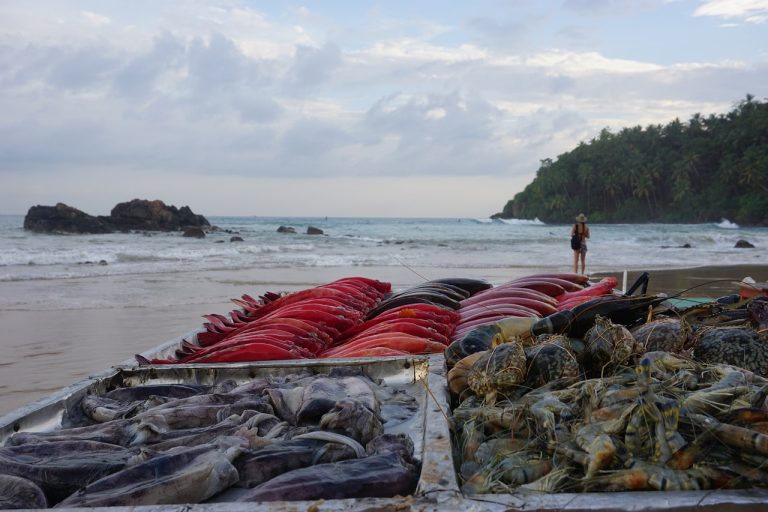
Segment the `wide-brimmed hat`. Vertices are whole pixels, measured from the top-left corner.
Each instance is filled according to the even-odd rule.
[[[574,219],[578,222],[585,222],[587,221],[587,217],[582,213],[581,213]]]

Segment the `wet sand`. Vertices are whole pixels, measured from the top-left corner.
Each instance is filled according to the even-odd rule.
[[[540,272],[564,272],[568,269],[505,268],[501,269],[452,269],[441,272],[434,268],[374,267],[255,269],[231,271],[107,277],[18,283],[0,283],[0,349],[0,416],[112,366],[132,360],[133,356],[197,329],[203,321],[201,315],[209,313],[226,313],[234,308],[229,299],[246,293],[256,296],[268,291],[295,291],[350,276],[364,276],[391,282],[395,288],[402,288],[431,279],[447,277],[477,277],[498,284],[510,279]],[[768,266],[735,266],[731,267],[703,267],[694,269],[651,271],[648,293],[664,292],[671,295],[684,292],[684,296],[719,296],[738,292],[735,282],[749,275],[758,281],[768,281]],[[629,272],[628,287],[641,272]],[[622,283],[622,273],[611,273],[619,279],[619,288]],[[595,281],[606,274],[594,274]]]

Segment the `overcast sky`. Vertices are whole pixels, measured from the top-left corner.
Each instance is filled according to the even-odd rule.
[[[107,214],[114,204],[135,198],[158,199],[208,215],[485,217],[495,212],[534,178],[540,159],[552,158],[597,135],[602,128],[618,129],[728,111],[749,92],[762,101],[768,96],[768,0],[427,0],[268,2],[228,0],[1,0],[0,5],[0,213],[24,214],[31,205],[64,202],[92,214]]]

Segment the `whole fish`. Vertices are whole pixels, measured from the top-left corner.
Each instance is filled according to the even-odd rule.
[[[255,487],[238,501],[245,502],[271,501],[291,499],[296,500],[337,499],[375,497],[391,497],[397,495],[409,495],[414,489],[418,479],[418,467],[412,463],[410,458],[413,448],[411,440],[406,436],[392,436],[380,441],[374,440],[369,443],[373,453],[367,457],[311,466],[287,472]]]
[[[140,401],[148,399],[155,396],[177,399],[210,392],[211,386],[188,384],[144,384],[140,386],[117,388],[102,395],[106,398],[119,401]]]
[[[63,441],[0,447],[0,474],[16,476],[29,480],[40,486],[52,500],[62,499],[81,487],[101,477],[115,472],[140,459],[141,455],[139,451],[110,444],[92,441]]]
[[[317,464],[333,462],[354,458],[358,456],[353,448],[345,444],[303,437],[312,434],[304,434],[293,439],[280,442],[254,450],[250,450],[237,459],[235,463],[239,476],[239,486],[250,488],[267,481],[281,474],[297,469]]]
[[[115,473],[94,482],[57,504],[56,507],[138,506],[143,505],[196,503],[205,500],[236,483],[239,475],[231,462],[247,448],[243,439],[232,437],[220,437],[217,443],[206,444],[188,448],[177,448],[142,463]]]
[[[463,289],[468,292],[470,296],[493,287],[490,283],[484,280],[471,278],[444,278],[431,280],[428,283],[448,284]]]
[[[118,419],[107,422],[83,427],[76,427],[43,432],[18,432],[12,435],[6,442],[6,446],[13,446],[27,444],[73,441],[93,441],[126,447],[145,442],[154,438],[158,435],[159,431],[155,425],[147,424],[128,419]]]
[[[272,406],[265,400],[259,397],[249,397],[230,404],[220,405],[209,405],[153,408],[138,415],[134,418],[142,425],[155,425],[159,431],[166,429],[184,429],[210,426],[233,414],[242,414],[246,409],[270,414],[274,412]]]
[[[566,334],[570,337],[581,338],[594,324],[597,315],[610,319],[614,323],[631,326],[639,321],[648,314],[648,310],[666,300],[666,296],[607,296],[596,298],[575,307],[552,314],[536,322],[530,329],[534,336],[542,334]]]
[[[232,415],[213,425],[199,428],[176,430],[170,430],[159,435],[153,443],[148,445],[152,450],[165,451],[180,446],[191,446],[213,442],[218,436],[233,436],[242,428],[248,430],[252,428],[258,428],[258,424],[266,418],[274,418],[274,416],[250,410],[240,415]],[[253,436],[259,435],[257,429]],[[251,422],[252,418],[259,420]]]

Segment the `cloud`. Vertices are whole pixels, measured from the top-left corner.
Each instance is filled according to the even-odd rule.
[[[155,176],[158,183],[184,183],[190,193],[219,179],[256,187],[269,183],[273,192],[293,181],[295,188],[311,193],[301,180],[312,179],[331,188],[335,182],[383,183],[424,187],[431,181],[451,180],[453,184],[518,182],[524,185],[533,178],[541,158],[552,158],[595,136],[601,129],[666,122],[675,117],[726,111],[746,93],[768,96],[768,64],[763,57],[723,50],[723,58],[660,59],[614,48],[600,50],[594,41],[610,40],[608,32],[584,28],[566,8],[546,15],[532,2],[513,2],[510,11],[500,14],[472,9],[459,16],[420,12],[397,18],[369,8],[357,19],[354,12],[334,13],[330,8],[253,10],[238,0],[167,2],[162,9],[146,8],[154,3],[138,0],[131,9],[107,3],[91,16],[67,3],[42,1],[52,14],[37,16],[21,2],[0,3],[0,173],[23,190],[35,190],[34,182],[59,183],[95,175],[104,183],[123,181],[125,175]],[[631,17],[633,7],[648,9],[659,3],[571,0],[566,7]],[[500,194],[511,197],[515,191],[475,190],[473,196]],[[396,196],[398,187],[380,186]]]
[[[287,73],[287,83],[295,91],[300,91],[317,88],[325,83],[342,61],[342,54],[340,48],[331,41],[319,48],[302,45],[297,46],[293,62],[290,69]]]
[[[106,16],[100,15],[91,11],[82,11],[81,14],[88,22],[97,27],[111,24],[111,19]]]
[[[536,17],[530,16],[525,19],[505,20],[500,20],[494,17],[480,17],[474,18],[468,21],[467,26],[476,34],[478,43],[489,47],[498,47],[513,48],[519,46],[536,26]]]
[[[721,17],[727,19],[740,19],[748,23],[763,23],[768,21],[768,0],[705,0],[694,12],[694,16],[706,16]]]
[[[296,157],[301,159],[319,157],[332,152],[336,149],[350,142],[351,138],[343,129],[339,128],[336,124],[314,119],[305,119],[297,122],[282,134],[280,139],[282,158],[292,159]],[[311,174],[312,170],[307,170]]]
[[[114,74],[113,85],[115,92],[121,95],[140,99],[149,97],[158,92],[162,78],[180,72],[184,64],[186,56],[185,43],[167,32],[156,37],[151,48],[146,52],[127,59],[124,65]]]
[[[187,61],[187,75],[184,81],[190,88],[190,93],[197,98],[203,96],[231,90],[244,82],[249,82],[257,78],[258,71],[256,62],[245,57],[231,39],[217,33],[207,41],[198,37],[192,41],[188,50]]]
[[[400,93],[381,98],[367,112],[364,121],[365,128],[382,136],[395,136],[399,142],[399,151],[409,155],[413,153],[435,151],[442,153],[448,151],[458,154],[468,150],[475,143],[484,144],[494,142],[494,126],[500,115],[499,110],[476,94],[469,94],[459,90],[444,94],[408,95]]]
[[[607,14],[612,15],[627,15],[639,10],[648,10],[663,2],[663,0],[564,0],[562,4],[564,8],[584,14],[592,15],[597,14],[603,15]]]

